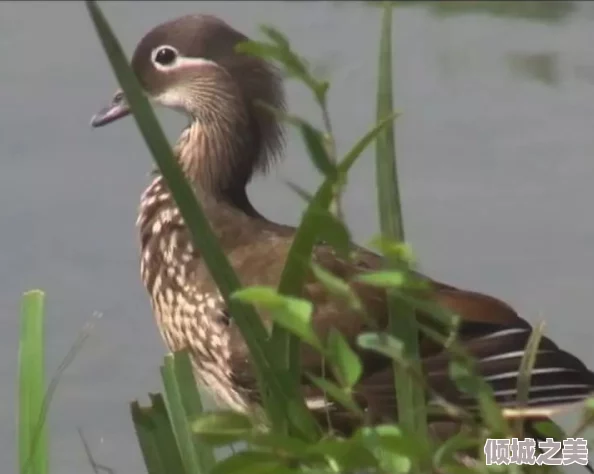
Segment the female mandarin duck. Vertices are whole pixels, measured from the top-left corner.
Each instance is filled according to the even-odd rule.
[[[283,130],[276,118],[255,104],[259,101],[284,109],[284,92],[278,72],[262,59],[237,53],[234,46],[248,38],[217,18],[205,15],[186,16],[161,24],[144,36],[133,54],[132,67],[149,98],[157,104],[180,110],[191,119],[173,150],[202,205],[229,260],[244,285],[277,285],[296,229],[269,221],[256,211],[248,199],[246,187],[255,172],[264,170],[282,152]],[[244,341],[187,230],[163,178],[158,174],[142,195],[137,223],[140,235],[142,280],[146,286],[161,334],[170,350],[189,349],[197,377],[221,400],[235,409],[248,410],[260,401]],[[468,352],[476,358],[477,368],[491,386],[497,402],[506,407],[515,407],[517,376],[531,328],[510,306],[492,297],[460,289],[429,279],[436,301],[462,317],[460,338]],[[332,328],[338,328],[359,352],[365,371],[356,389],[358,400],[375,423],[394,416],[396,409],[390,360],[355,347],[356,336],[366,329],[366,322],[339,304],[312,276],[303,289],[303,296],[315,303],[313,326],[322,337]],[[594,374],[576,357],[558,348],[550,339],[542,338],[532,376],[528,405],[534,407],[564,404],[588,398],[594,387]],[[432,389],[453,403],[472,408],[475,400],[457,391],[448,376],[448,355],[442,348],[423,340],[421,347],[426,378]],[[317,245],[312,256],[317,263],[347,281],[360,273],[382,268],[382,257],[356,246],[352,260],[340,260],[327,245]],[[357,421],[332,403],[321,403],[321,393],[303,381],[306,402],[322,422],[329,418],[334,429],[349,432]],[[384,290],[351,284],[380,326],[387,324],[386,296]],[[93,117],[91,126],[100,127],[126,116],[129,111],[121,91],[117,93],[110,104]],[[304,371],[319,372],[321,361],[310,347],[302,348]]]

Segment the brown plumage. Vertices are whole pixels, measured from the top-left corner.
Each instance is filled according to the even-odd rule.
[[[282,128],[273,117],[255,104],[258,100],[283,109],[285,100],[277,70],[260,59],[235,53],[234,46],[247,38],[214,16],[194,15],[167,22],[153,29],[142,39],[133,56],[132,65],[148,96],[159,104],[181,110],[191,119],[174,150],[225,252],[244,285],[277,285],[294,235],[294,228],[266,220],[251,206],[245,188],[255,171],[264,169],[282,149]],[[149,294],[161,334],[171,350],[189,347],[197,375],[223,402],[244,411],[259,402],[247,348],[197,249],[193,245],[163,178],[157,176],[142,196],[138,221],[141,245],[141,275]],[[511,307],[494,298],[430,280],[433,291],[426,294],[462,317],[461,340],[469,352],[477,358],[477,366],[491,384],[498,402],[507,407],[515,407],[517,375],[531,327]],[[529,396],[530,407],[569,403],[588,397],[594,386],[594,375],[579,360],[544,337],[540,345]],[[357,390],[357,397],[375,422],[393,417],[396,410],[390,361],[376,354],[360,351],[365,371]],[[357,335],[366,329],[365,321],[330,294],[310,274],[302,295],[315,303],[314,328],[323,337],[332,327],[340,330],[353,345]],[[475,401],[458,392],[447,376],[448,354],[439,346],[423,338],[421,342],[425,372],[431,388],[451,401],[472,408]],[[358,274],[382,268],[382,259],[375,254],[355,245],[352,260],[341,260],[329,246],[318,245],[313,252],[313,261],[349,282]],[[381,328],[387,324],[385,291],[353,283],[355,289]],[[129,113],[120,92],[109,106],[94,117],[92,124],[99,127]],[[356,422],[336,406],[323,406],[319,409],[330,411],[333,426],[345,431],[351,430]],[[303,371],[320,372],[320,358],[310,347],[302,347]],[[312,410],[318,404],[321,394],[304,381],[304,392]]]

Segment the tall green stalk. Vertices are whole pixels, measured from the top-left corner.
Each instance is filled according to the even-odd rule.
[[[19,392],[18,399],[19,407],[18,432],[19,470],[20,474],[47,474],[49,467],[47,430],[44,418],[44,399],[45,391],[44,368],[45,364],[44,343],[44,292],[34,290],[24,294],[21,305],[21,324],[19,350]]]
[[[387,127],[379,135],[376,143],[376,175],[381,231],[384,238],[403,243],[405,239],[397,172],[397,163],[395,147],[394,127]],[[405,430],[411,433],[419,433],[426,440],[426,421],[424,393],[422,387],[416,384],[410,372],[394,363],[395,380],[399,421]],[[393,113],[392,70],[392,2],[386,2],[383,15],[380,46],[377,104],[377,117],[378,121]],[[390,317],[389,331],[404,344],[404,354],[416,370],[420,368],[418,329],[413,310],[402,301],[398,299],[392,291],[388,289],[388,302]],[[402,262],[388,259],[387,266],[392,267],[402,266]]]

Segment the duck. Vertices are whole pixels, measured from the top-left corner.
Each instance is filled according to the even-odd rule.
[[[276,66],[261,58],[239,52],[235,46],[249,39],[223,20],[210,14],[186,15],[158,25],[142,37],[133,54],[130,65],[151,103],[182,112],[189,120],[172,151],[202,207],[214,233],[243,286],[277,286],[297,229],[265,218],[252,204],[245,189],[257,173],[265,173],[282,157],[286,132],[278,117],[259,105],[263,103],[279,110],[287,110],[282,76]],[[235,410],[250,412],[261,405],[262,400],[250,361],[250,354],[225,300],[209,273],[200,250],[196,248],[164,178],[157,171],[140,199],[137,223],[140,247],[140,273],[161,335],[169,351],[188,350],[198,382],[207,388],[221,404]],[[475,361],[476,370],[491,387],[495,401],[504,408],[518,407],[517,381],[532,326],[509,305],[496,297],[456,287],[419,274],[430,287],[435,302],[460,317],[459,342]],[[338,330],[361,358],[363,373],[353,392],[373,424],[395,419],[397,409],[391,360],[356,346],[357,335],[370,330],[370,323],[327,291],[313,275],[308,275],[301,296],[313,302],[312,327],[322,340],[333,330]],[[591,396],[594,388],[594,374],[576,356],[558,347],[550,338],[542,337],[536,355],[526,407],[551,407],[577,403]],[[321,242],[313,249],[312,262],[349,283],[368,310],[377,328],[388,327],[386,290],[355,282],[357,276],[384,268],[384,257],[354,243],[350,258],[341,258],[330,245]],[[446,348],[420,335],[420,351],[425,378],[431,391],[464,408],[476,408],[475,398],[458,390],[447,374],[450,357]],[[321,392],[304,377],[301,386],[308,407],[327,428],[343,433],[353,432],[361,421],[330,401],[320,403]],[[131,112],[120,89],[106,106],[92,117],[91,127],[102,127],[122,119]],[[302,372],[321,374],[323,361],[313,348],[303,345],[301,352]],[[416,317],[428,319],[421,311]]]

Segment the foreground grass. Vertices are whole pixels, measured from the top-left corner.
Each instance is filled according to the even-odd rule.
[[[83,328],[52,376],[46,386],[45,359],[45,339],[44,335],[45,319],[45,293],[39,290],[31,290],[24,294],[21,301],[18,376],[18,414],[16,418],[19,474],[45,474],[50,472],[49,466],[50,462],[49,435],[47,424],[47,415],[57,387],[64,372],[79,352],[91,332],[95,321],[100,315],[96,314]]]
[[[18,433],[19,469],[21,474],[29,472],[44,474],[48,473],[49,461],[49,455],[47,441],[47,427],[45,421],[44,396],[45,392],[44,313],[44,292],[34,290],[24,294],[21,305],[21,327],[19,343],[19,385],[18,398],[19,402]]]

